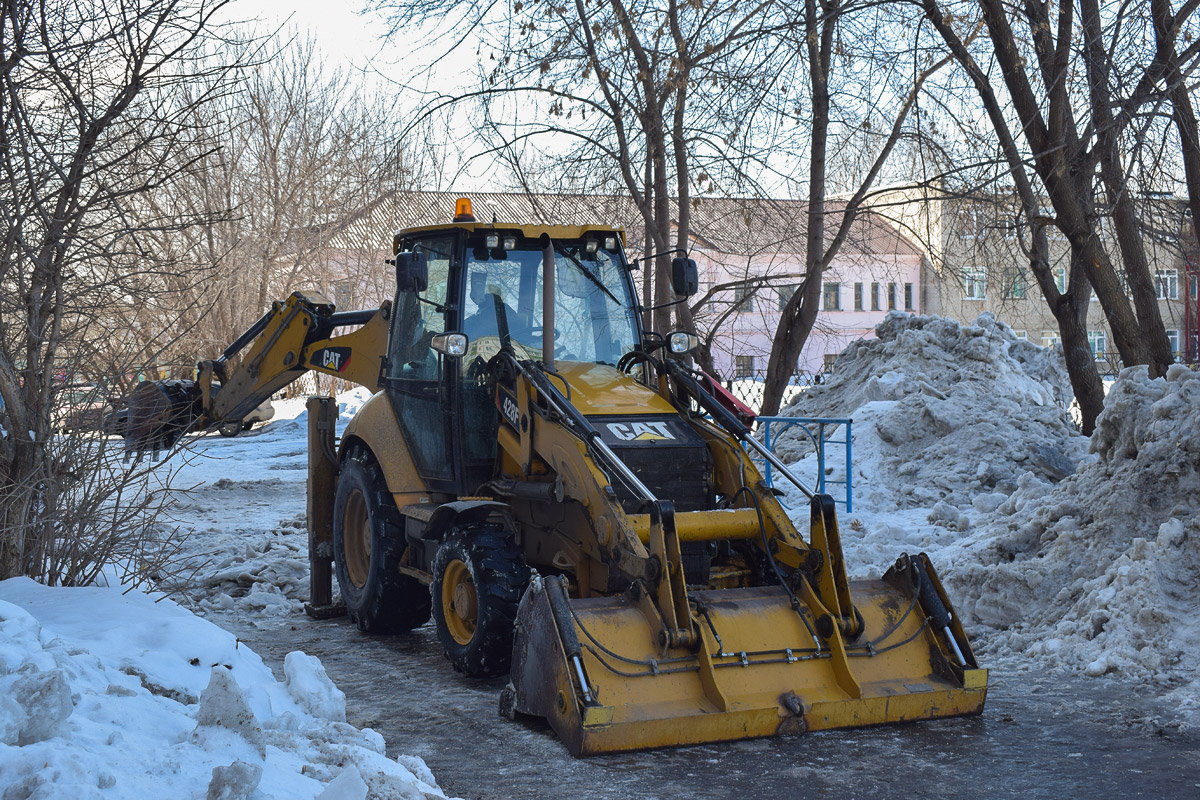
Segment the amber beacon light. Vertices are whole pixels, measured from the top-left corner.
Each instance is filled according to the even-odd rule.
[[[458,198],[456,201],[454,222],[472,222],[476,221],[472,210],[471,201],[467,198]]]

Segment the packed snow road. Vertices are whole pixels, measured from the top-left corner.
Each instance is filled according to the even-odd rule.
[[[402,752],[423,758],[447,795],[480,800],[566,796],[644,799],[809,797],[866,798],[894,791],[906,797],[1007,798],[1147,797],[1183,798],[1200,796],[1200,741],[1189,735],[1147,727],[1143,721],[1155,706],[1133,685],[993,670],[987,708],[981,717],[578,759],[571,757],[547,727],[533,722],[510,722],[497,714],[497,698],[504,681],[468,681],[456,675],[445,660],[430,624],[404,636],[368,637],[344,620],[317,622],[298,614],[250,623],[235,613],[220,612],[211,619],[240,637],[281,674],[283,656],[296,649],[319,657],[330,677],[346,695],[347,722],[382,733],[390,756]]]

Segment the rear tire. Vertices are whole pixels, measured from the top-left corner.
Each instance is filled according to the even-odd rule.
[[[230,422],[222,423],[218,428],[219,434],[224,437],[236,437],[243,429],[241,421],[237,422]]]
[[[430,617],[430,593],[421,582],[397,571],[406,548],[401,526],[401,519],[378,466],[371,454],[356,448],[346,456],[339,471],[333,514],[334,567],[342,599],[351,620],[364,632],[389,633],[409,630],[425,623]]]
[[[530,575],[521,550],[514,543],[510,532],[500,525],[484,523],[456,527],[446,536],[434,559],[431,592],[437,634],[448,658],[456,670],[470,677],[490,677],[507,674],[510,669],[517,607]]]

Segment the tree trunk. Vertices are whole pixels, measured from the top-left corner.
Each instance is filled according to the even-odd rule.
[[[798,359],[816,320],[820,301],[825,231],[825,190],[830,97],[828,82],[835,19],[818,18],[817,0],[805,0],[805,26],[812,99],[812,120],[806,236],[805,279],[782,311],[768,365],[761,412],[765,417],[778,413],[784,393],[795,370]]]
[[[1060,296],[1051,308],[1059,327],[1068,375],[1081,413],[1081,431],[1089,437],[1094,430],[1097,417],[1103,409],[1104,397],[1103,383],[1095,364],[1095,359],[1087,335],[1087,318],[1090,299],[1090,288],[1082,276],[1084,266],[1073,257],[1071,285],[1067,293]]]

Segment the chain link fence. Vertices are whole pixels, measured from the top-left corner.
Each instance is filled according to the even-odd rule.
[[[722,385],[740,401],[752,409],[756,414],[760,413],[765,390],[766,369],[761,370],[739,370],[732,379],[722,381]],[[796,371],[790,376],[787,387],[784,392],[780,408],[785,409],[802,393],[812,386],[822,384],[828,377],[828,371],[824,368],[816,372]]]

